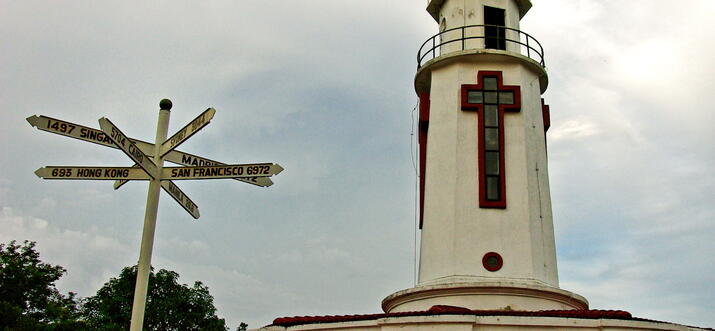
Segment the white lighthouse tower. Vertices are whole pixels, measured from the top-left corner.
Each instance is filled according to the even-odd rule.
[[[382,301],[383,314],[281,317],[259,330],[270,331],[356,330],[365,331],[425,330],[455,331],[476,330],[504,331],[527,330],[662,330],[687,331],[704,329],[636,318],[626,311],[590,310],[586,298],[559,288],[547,163],[546,132],[550,125],[549,110],[540,95],[547,90],[548,81],[543,49],[537,40],[519,28],[519,21],[531,7],[530,0],[429,0],[427,10],[439,24],[440,32],[426,41],[418,51],[415,88],[420,100],[419,138],[420,172],[420,217],[421,243],[418,284],[412,288],[396,292]]]
[[[419,50],[415,87],[420,99],[420,214],[421,242],[418,287],[392,294],[382,302],[386,312],[426,309],[435,304],[449,304],[472,309],[586,309],[588,305],[584,297],[559,289],[549,186],[545,132],[549,126],[549,113],[541,98],[548,85],[543,49],[537,40],[519,29],[519,21],[532,5],[529,0],[431,0],[427,10],[440,25],[440,33],[427,40]]]

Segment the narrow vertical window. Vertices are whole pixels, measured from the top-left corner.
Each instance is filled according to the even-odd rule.
[[[484,6],[485,42],[485,48],[506,50],[505,21],[505,10],[503,9],[486,6]]]

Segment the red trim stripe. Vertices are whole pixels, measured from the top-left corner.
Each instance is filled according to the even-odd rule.
[[[427,136],[429,124],[430,108],[430,93],[421,93],[419,96],[419,117],[418,126],[419,130],[418,134],[419,152],[419,161],[420,191],[419,228],[422,229],[423,224],[425,191],[426,171]]]

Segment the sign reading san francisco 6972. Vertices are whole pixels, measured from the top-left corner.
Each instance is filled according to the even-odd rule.
[[[208,108],[176,133],[167,139],[167,135],[170,112],[172,105],[167,98],[160,103],[160,109],[155,142],[153,144],[126,136],[116,125],[106,118],[99,119],[100,130],[41,115],[34,115],[26,118],[30,124],[40,130],[81,140],[121,150],[133,161],[134,165],[130,167],[51,166],[42,167],[34,173],[41,178],[52,180],[113,180],[115,190],[128,182],[138,180],[149,181],[149,186],[132,314],[130,330],[142,330],[144,311],[159,197],[161,188],[166,192],[196,220],[200,217],[198,206],[172,181],[177,180],[216,179],[232,179],[262,187],[272,186],[273,182],[268,178],[279,173],[284,169],[280,165],[272,163],[227,164],[176,150],[176,148],[208,124],[217,112],[212,108]],[[178,167],[163,167],[164,160],[181,166]]]

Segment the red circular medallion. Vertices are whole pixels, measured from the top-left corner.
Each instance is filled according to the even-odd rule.
[[[501,256],[497,253],[495,252],[489,252],[484,255],[482,261],[484,268],[488,270],[489,271],[493,272],[497,271],[501,269],[503,265],[503,260]]]

